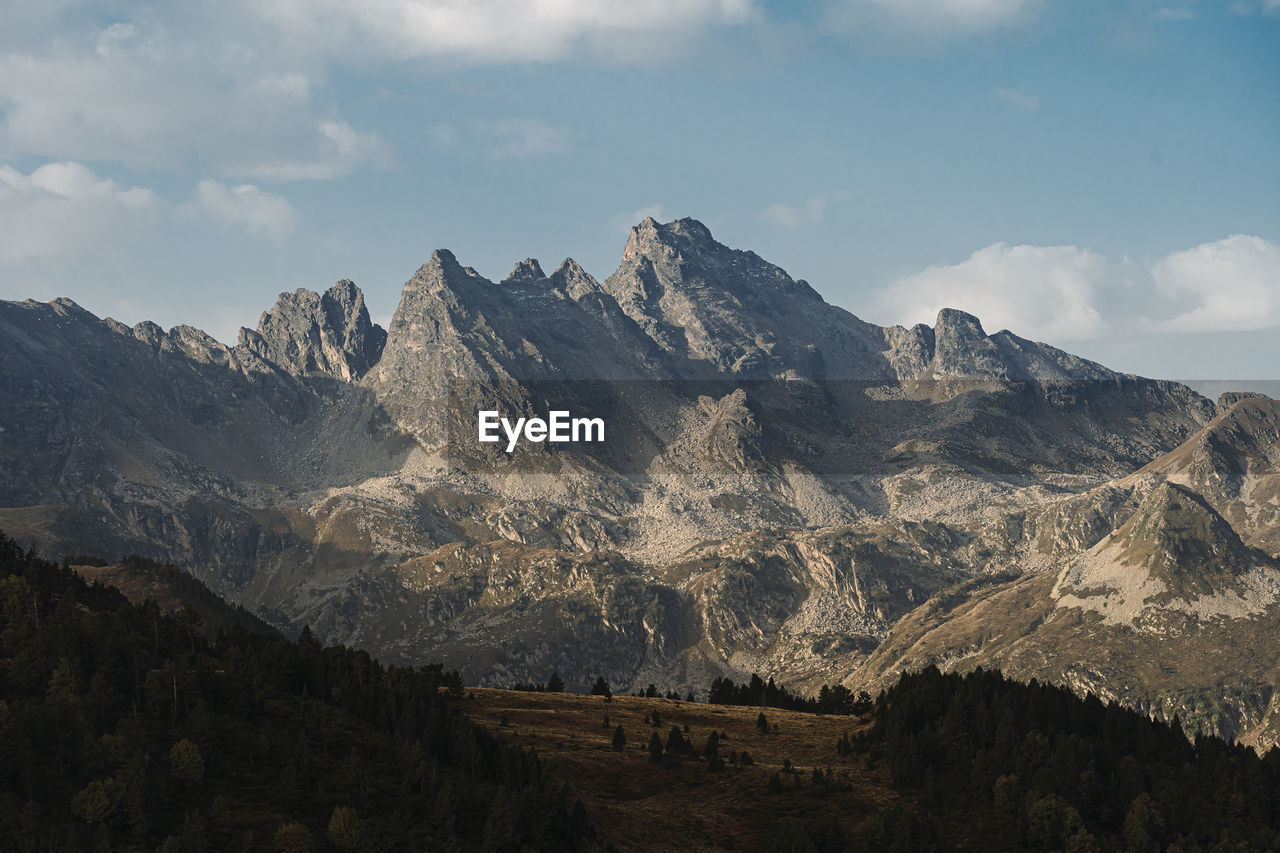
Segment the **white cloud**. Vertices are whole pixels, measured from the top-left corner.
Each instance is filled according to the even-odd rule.
[[[386,162],[387,146],[374,135],[355,130],[329,108],[315,103],[315,82],[324,71],[311,57],[280,49],[261,28],[246,28],[230,3],[182,18],[183,3],[148,12],[144,22],[122,22],[94,29],[79,23],[0,51],[0,151],[69,159],[113,162],[136,168],[184,170],[193,166],[218,175],[275,179],[321,179],[344,175],[363,164]],[[221,16],[207,21],[193,16],[207,13]]]
[[[662,204],[653,204],[645,206],[633,211],[624,211],[614,215],[610,220],[610,227],[612,231],[622,234],[628,233],[630,229],[647,218],[652,218],[659,222],[667,220]]]
[[[718,28],[755,24],[764,19],[756,0],[527,0],[365,0],[227,0],[221,3],[159,4],[128,0],[103,5],[100,0],[48,0],[41,3],[9,3],[0,36],[0,162],[22,156],[120,164],[129,167],[257,181],[321,180],[344,176],[365,165],[386,166],[394,159],[386,142],[365,128],[353,127],[336,109],[329,77],[346,69],[381,70],[407,60],[431,60],[442,64],[539,62],[590,56],[612,62],[660,62]],[[565,149],[566,137],[546,126],[511,127],[512,138],[499,148],[503,156],[525,156]]]
[[[286,199],[266,192],[252,185],[228,186],[214,180],[203,180],[198,183],[193,211],[207,215],[219,222],[244,228],[251,234],[279,241],[289,235],[296,224],[297,216],[296,211]]]
[[[995,93],[998,98],[1024,110],[1031,111],[1036,110],[1039,105],[1039,100],[1037,96],[1015,89],[998,88]]]
[[[319,123],[319,132],[340,158],[351,163],[383,161],[389,154],[385,144],[376,134],[356,131],[351,125],[342,120],[326,120]]]
[[[816,224],[822,220],[825,213],[826,199],[821,197],[813,197],[798,205],[791,205],[776,203],[769,206],[760,212],[760,216],[766,220],[778,226],[790,229],[796,229],[803,226]]]
[[[977,315],[989,331],[1007,329],[1025,337],[1056,342],[1093,338],[1105,333],[1109,327],[1096,304],[1100,285],[1119,276],[1113,266],[1099,254],[1072,246],[1045,247],[996,243],[973,253],[966,261],[953,265],[932,266],[919,273],[902,279],[874,294],[866,310],[866,315],[906,325],[923,322],[932,325],[940,308],[955,307]]]
[[[1171,254],[1151,268],[1151,275],[1159,293],[1186,306],[1181,312],[1169,319],[1149,321],[1149,326],[1154,330],[1184,332],[1242,331],[1280,326],[1280,246],[1256,236],[1235,235]]]
[[[500,141],[491,149],[494,155],[500,157],[516,157],[521,158],[561,153],[568,150],[569,134],[538,119],[524,118],[516,118],[493,123],[487,127]]]
[[[885,28],[916,34],[945,36],[970,34],[1020,24],[1031,15],[1039,4],[1037,0],[834,0],[829,17],[831,22],[841,28],[855,30]]]
[[[57,162],[43,165],[26,175],[8,166],[0,167],[0,264],[9,266],[33,262],[51,261],[98,252],[131,240],[150,226],[159,201],[148,189],[124,188],[110,180],[101,178],[81,163]]]
[[[920,322],[931,324],[940,308],[954,307],[976,314],[989,330],[1006,328],[1022,336],[1058,342],[1098,339],[1115,324],[1148,333],[1193,333],[1242,332],[1280,327],[1280,245],[1257,236],[1237,235],[1174,252],[1145,267],[1125,259],[1115,261],[1076,246],[1046,247],[997,243],[975,252],[966,260],[953,265],[936,265],[892,283],[873,294],[864,308],[866,316],[908,325]]]
[[[637,59],[689,34],[717,26],[746,24],[758,19],[759,12],[754,0],[651,0],[642,4],[624,0],[368,0],[359,4],[340,0],[272,0],[256,4],[260,13],[290,38],[322,46],[329,51],[355,48],[394,58],[446,57],[485,63],[539,62],[560,59],[585,50],[617,57],[620,49]]]

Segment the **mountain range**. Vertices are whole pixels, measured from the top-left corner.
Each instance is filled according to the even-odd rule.
[[[1012,677],[1062,683],[1198,729],[1265,747],[1280,742],[1277,630],[1280,618],[1280,403],[1259,395],[1225,394],[1215,402],[1178,383],[1126,375],[1003,330],[989,335],[975,316],[947,308],[930,328],[867,324],[755,254],[722,246],[699,221],[646,221],[633,228],[617,270],[600,282],[568,258],[549,275],[531,258],[494,283],[440,249],[409,279],[387,330],[375,325],[356,284],[286,293],[229,347],[190,326],[127,325],[94,316],[68,300],[0,302],[0,529],[51,556],[136,554],[181,566],[227,599],[283,629],[360,647],[393,664],[441,661],[474,685],[542,681],[554,671],[580,690],[602,675],[617,688],[703,689],[715,677],[767,673],[802,690],[837,681],[857,690],[890,685],[902,669],[999,667]],[[598,445],[526,445],[511,453],[475,440],[480,407],[527,417],[559,408],[603,418],[608,440]]]

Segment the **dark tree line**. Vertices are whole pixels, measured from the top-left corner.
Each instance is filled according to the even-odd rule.
[[[944,674],[931,667],[917,674],[904,674],[898,684],[876,700],[873,728],[851,740],[852,751],[886,763],[898,788],[914,797],[933,820],[927,821],[938,837],[956,839],[958,827],[979,828],[988,848],[1155,851],[1280,849],[1280,748],[1260,756],[1251,748],[1199,734],[1189,741],[1176,718],[1167,724],[1090,695],[1083,700],[1067,689],[1035,682],[1024,684],[1005,679],[999,672],[978,670],[966,675]]]
[[[553,672],[547,682],[529,683],[516,682],[511,688],[514,691],[560,693],[564,691],[565,683],[558,673]]]
[[[708,704],[769,707],[811,713],[857,715],[869,712],[872,707],[872,697],[864,691],[855,696],[849,689],[841,685],[823,685],[816,698],[807,698],[791,692],[785,686],[777,685],[772,677],[766,682],[753,672],[749,682],[739,685],[726,677],[716,678],[711,684],[708,696]]]
[[[1280,850],[1280,747],[1261,755],[1249,747],[1198,734],[1188,739],[1176,717],[1168,724],[1090,695],[1083,699],[1067,689],[1033,681],[1027,684],[1007,680],[996,670],[947,675],[932,667],[906,675],[872,702],[865,694],[848,703],[839,692],[808,700],[755,676],[744,686],[719,678],[711,686],[711,702],[829,713],[870,713],[872,725],[860,734],[841,736],[833,745],[837,760],[864,762],[869,768],[886,767],[903,798],[891,807],[857,819],[790,820],[780,824],[777,851],[931,850],[967,849],[1006,850],[1129,851],[1136,853]],[[830,788],[831,775],[815,770],[806,794],[817,795]],[[767,787],[772,794],[802,790],[773,776]],[[762,711],[756,725],[766,733],[770,725]]]
[[[438,665],[419,668],[384,667],[361,651],[320,645],[308,630],[294,644],[274,634],[233,629],[210,640],[189,611],[168,617],[152,602],[136,607],[115,590],[87,584],[67,567],[43,561],[0,534],[0,849],[18,851],[159,850],[165,851],[264,850],[580,849],[590,841],[583,813],[536,755],[489,735],[455,708],[461,680]]]
[[[273,629],[269,624],[238,605],[233,605],[225,601],[196,578],[173,565],[159,563],[134,553],[121,558],[120,563],[132,576],[148,578],[172,591],[199,620],[199,627],[206,638],[213,640],[221,633],[227,633],[240,629],[253,633],[270,633]],[[65,560],[72,565],[92,565],[91,558],[79,557]],[[105,563],[102,559],[94,562]]]

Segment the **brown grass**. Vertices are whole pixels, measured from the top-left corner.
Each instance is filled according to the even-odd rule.
[[[759,708],[716,706],[657,698],[617,697],[607,702],[600,696],[535,693],[475,688],[461,706],[481,726],[515,744],[536,749],[572,787],[597,831],[621,850],[771,850],[783,821],[835,815],[846,830],[892,801],[887,769],[869,769],[863,757],[840,758],[835,747],[840,734],[857,732],[868,724],[865,719],[809,714]],[[688,737],[698,751],[697,757],[665,765],[652,764],[646,747],[655,728],[643,719],[655,711],[662,717],[658,732],[664,743],[672,726],[689,727]],[[712,730],[723,733],[719,750],[727,765],[723,772],[710,771],[700,752]],[[812,787],[813,768],[833,771],[843,789],[819,794]],[[622,724],[627,740],[623,753],[614,752],[610,743],[617,724]],[[756,764],[748,767],[728,763],[731,751],[748,751]],[[761,709],[779,731],[761,735],[755,724]],[[780,772],[786,791],[770,794],[767,782]],[[783,760],[789,760],[797,772],[783,772]],[[601,724],[606,713],[610,721],[608,729]]]

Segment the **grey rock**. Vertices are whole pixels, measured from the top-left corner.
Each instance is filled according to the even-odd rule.
[[[544,280],[546,277],[536,259],[528,258],[516,264],[512,271],[504,281],[525,281],[534,282]]]
[[[1181,599],[1154,603],[1157,626],[1195,652],[1190,625],[1214,612],[1234,644],[1270,590],[1266,569],[1280,556],[1280,404],[1251,397],[1218,409],[1182,385],[1127,376],[1006,331],[987,334],[975,316],[944,309],[934,327],[877,327],[823,301],[811,287],[754,254],[724,247],[696,220],[645,221],[632,230],[619,268],[601,283],[568,258],[548,276],[529,258],[495,284],[441,249],[409,279],[385,336],[352,283],[287,294],[230,348],[194,328],[103,322],[69,301],[0,303],[0,527],[52,554],[133,551],[179,563],[234,600],[284,625],[310,624],[322,639],[362,645],[385,660],[416,664],[439,658],[481,684],[544,680],[553,668],[569,679],[701,690],[714,675],[765,672],[806,690],[834,680],[876,686],[907,664],[962,667],[986,661],[1154,708],[1193,707],[1207,688],[1194,672],[1167,683],[1135,671],[1122,633],[1064,613],[1053,593],[1060,575],[1117,542]],[[609,413],[609,446],[565,451],[459,452],[480,402],[525,415],[568,401]],[[1235,717],[1280,740],[1259,698],[1270,674],[1252,665],[1230,688]],[[1222,571],[1195,574],[1207,559]]]
[[[281,294],[275,306],[261,316],[256,333],[245,328],[240,331],[239,343],[258,356],[296,374],[323,373],[345,381],[353,381],[364,375],[379,359],[386,341],[386,332],[371,321],[362,292],[348,279],[336,283],[322,295],[306,289]]]

